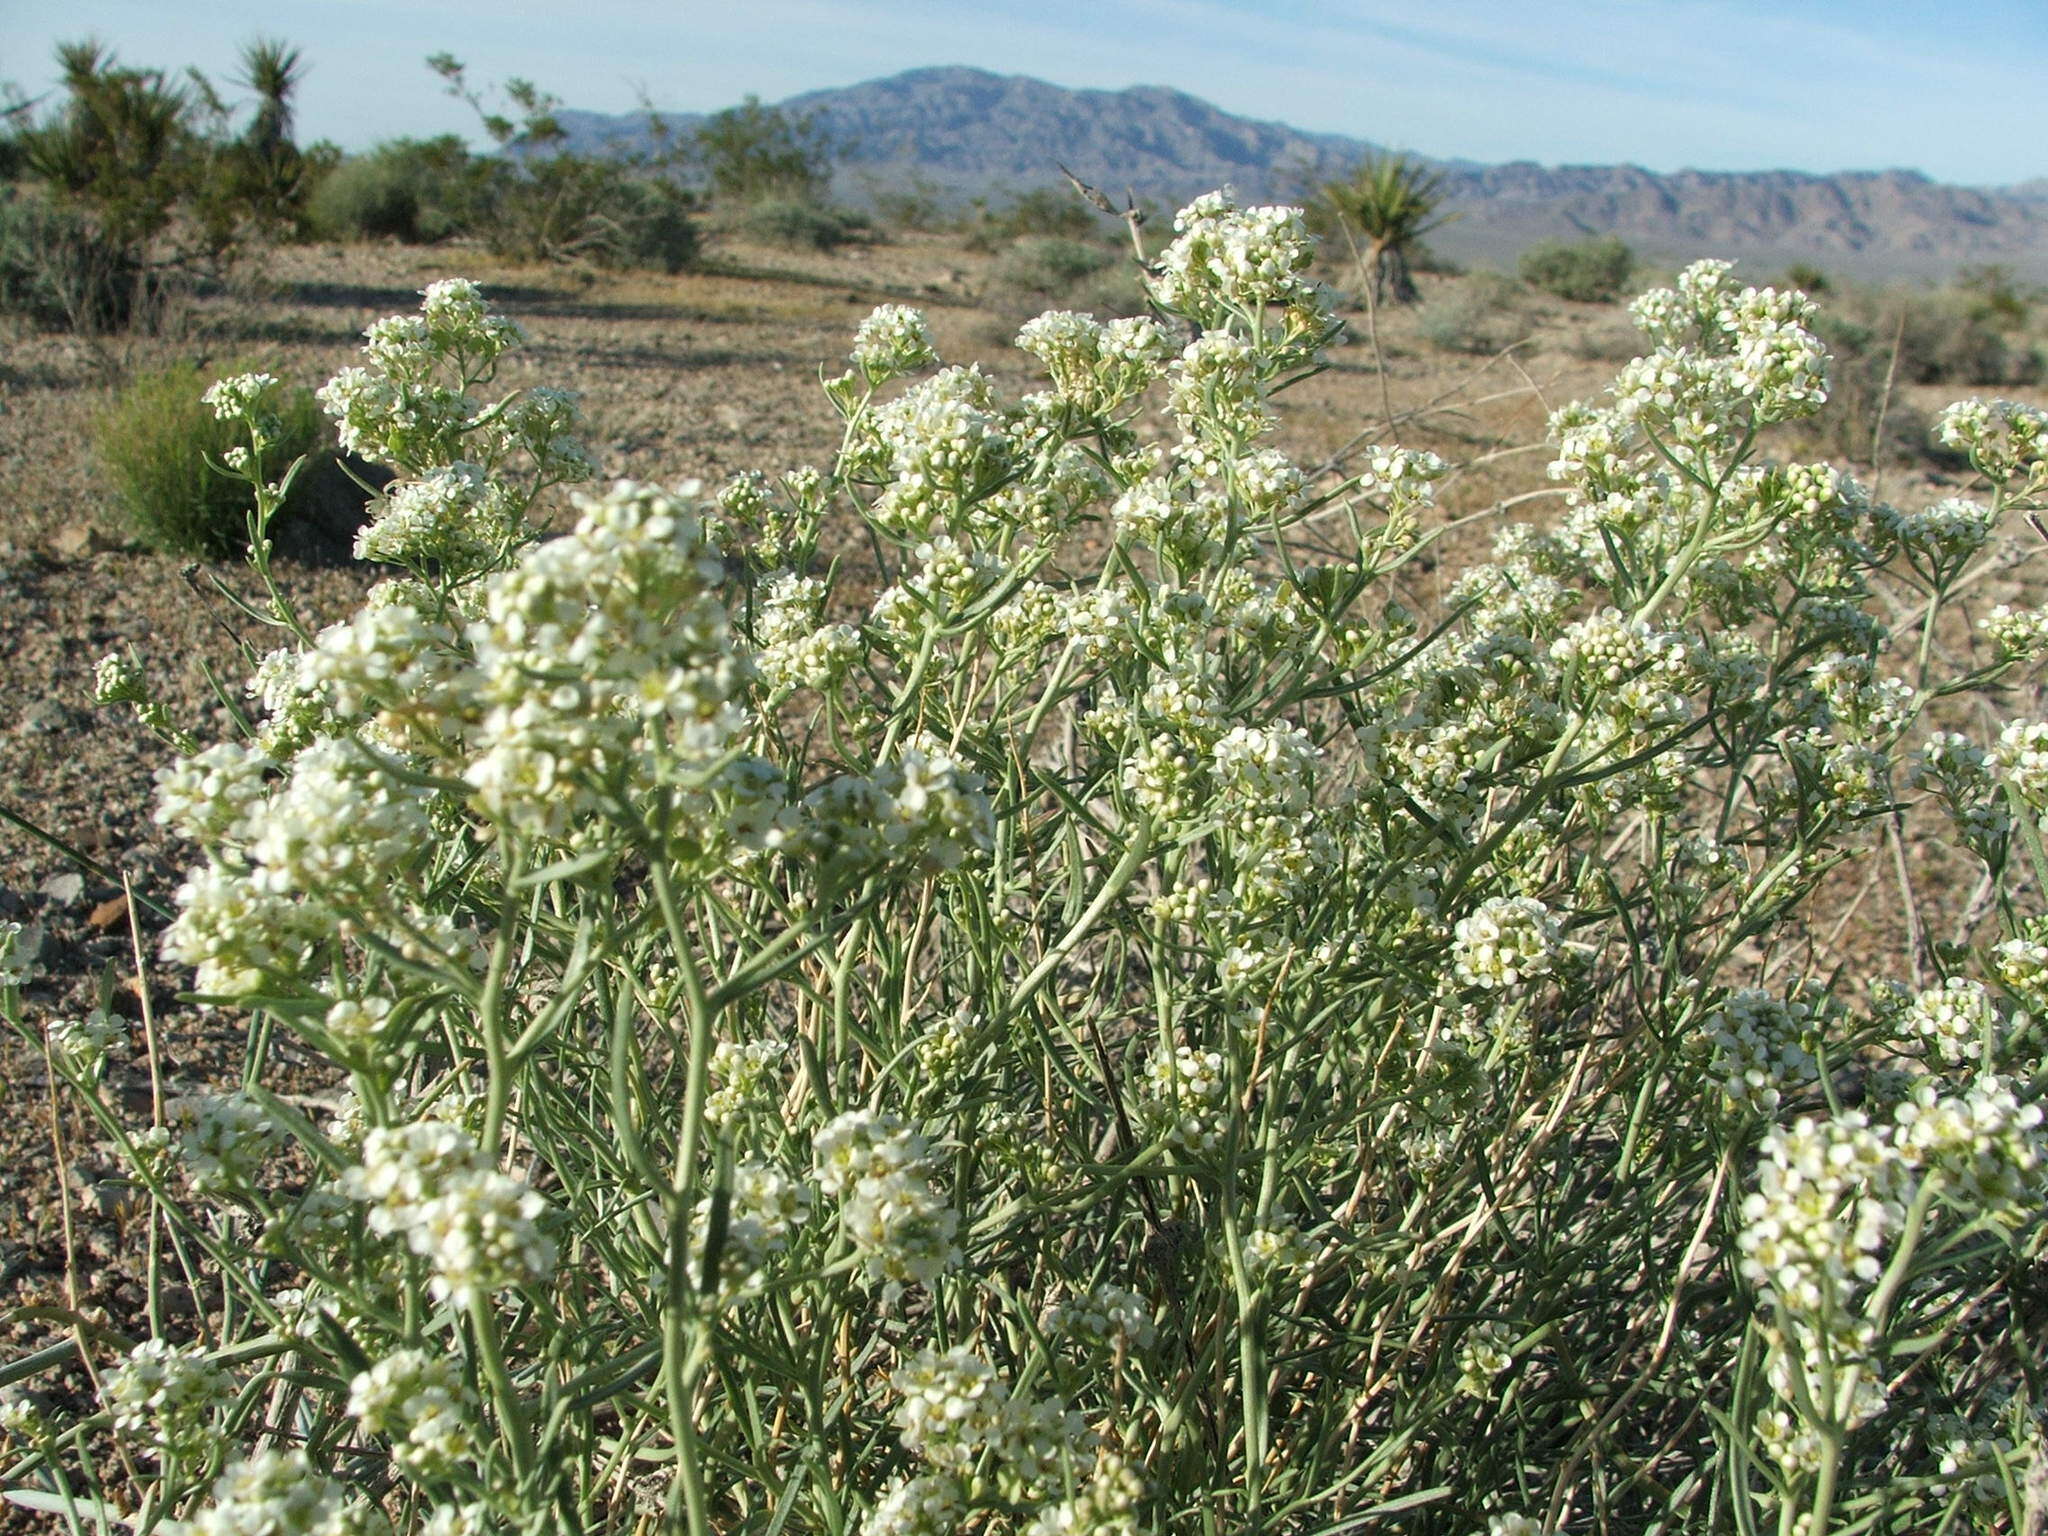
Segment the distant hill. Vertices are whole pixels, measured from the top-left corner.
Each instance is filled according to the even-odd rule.
[[[2048,281],[2048,177],[2000,190],[1957,187],[1902,170],[1817,175],[1792,171],[1655,173],[1633,166],[1556,167],[1436,161],[1459,218],[1433,235],[1431,244],[1458,261],[1505,265],[1534,240],[1617,233],[1651,260],[1711,253],[1737,258],[1766,271],[1796,260],[1867,278],[1948,275],[1960,266],[2001,262],[2029,280]],[[842,150],[835,188],[847,201],[864,202],[882,188],[919,179],[944,200],[1001,199],[1032,187],[1061,185],[1060,164],[1120,196],[1126,186],[1164,205],[1228,182],[1249,200],[1293,200],[1317,180],[1337,175],[1377,148],[1367,141],[1238,117],[1188,94],[1151,85],[1117,91],[1071,90],[1031,78],[939,66],[789,98],[783,108],[813,114]],[[643,144],[648,130],[643,118],[567,111],[558,114],[576,149]],[[665,120],[685,132],[702,116],[678,113]]]

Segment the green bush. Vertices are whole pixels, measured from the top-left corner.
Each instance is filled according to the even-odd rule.
[[[991,270],[991,286],[1009,295],[1050,301],[1067,295],[1078,285],[1115,264],[1117,257],[1102,246],[1059,236],[1018,239],[998,256]]]
[[[138,377],[95,422],[94,449],[139,537],[164,552],[219,558],[246,550],[248,518],[254,504],[249,485],[219,469],[230,449],[247,446],[247,434],[238,423],[220,421],[201,398],[209,382],[196,365],[186,364]],[[297,457],[313,453],[320,441],[324,424],[311,390],[298,388],[281,393],[277,440],[263,455],[263,471],[271,477],[280,476]]]
[[[814,115],[793,115],[749,95],[742,105],[713,114],[694,131],[693,140],[698,161],[716,198],[747,204],[782,201],[805,204],[821,202],[830,185],[835,148]]]
[[[0,312],[23,317],[40,326],[94,336],[127,328],[138,296],[151,287],[133,249],[108,241],[87,217],[37,197],[15,195],[0,198]]]
[[[736,231],[750,241],[793,249],[823,251],[832,250],[857,238],[865,229],[864,221],[847,212],[798,199],[772,198],[749,205],[737,221]]]
[[[1621,295],[1635,267],[1635,258],[1629,246],[1617,237],[1611,236],[1577,243],[1547,242],[1531,247],[1520,257],[1519,272],[1524,281],[1554,296],[1576,302],[1610,302]]]
[[[1099,214],[1066,188],[1039,187],[1015,195],[1000,206],[992,206],[984,199],[976,199],[968,230],[968,247],[983,251],[997,251],[1012,242],[1032,237],[1047,237],[1086,242],[1102,233],[1103,222]]]
[[[448,135],[430,140],[399,139],[343,161],[318,182],[309,199],[307,214],[311,231],[323,238],[345,241],[386,239],[427,244],[469,231],[476,221],[488,174],[485,164],[472,159],[459,137]]]
[[[1418,322],[1423,335],[1439,348],[1472,355],[1490,355],[1526,339],[1533,329],[1522,301],[1522,285],[1499,273],[1480,272],[1463,279],[1424,306]]]

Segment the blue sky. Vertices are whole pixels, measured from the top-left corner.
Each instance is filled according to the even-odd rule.
[[[1919,169],[1944,180],[1996,186],[2048,174],[2048,0],[1977,0],[1965,5],[1901,0],[1581,0],[1568,4],[1464,0],[1062,0],[202,0],[0,0],[0,75],[33,92],[47,88],[54,42],[93,32],[133,63],[200,66],[225,77],[242,39],[269,32],[300,43],[312,67],[301,98],[302,138],[329,137],[352,149],[389,135],[475,130],[464,108],[439,93],[421,60],[444,49],[465,60],[478,80],[527,76],[575,106],[629,112],[642,88],[659,106],[716,109],[751,91],[768,100],[929,64],[963,63],[1090,88],[1164,83],[1230,110],[1444,156],[1719,169]]]

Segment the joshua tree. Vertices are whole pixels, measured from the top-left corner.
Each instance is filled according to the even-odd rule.
[[[229,151],[230,175],[245,212],[267,227],[286,227],[296,222],[306,192],[307,162],[293,140],[293,98],[305,71],[300,50],[276,39],[258,39],[244,46],[239,80],[256,98],[253,117],[241,140]]]
[[[1405,155],[1378,155],[1366,160],[1347,178],[1326,182],[1318,192],[1319,211],[1336,224],[1338,232],[1350,246],[1371,302],[1414,303],[1420,298],[1412,277],[1412,255],[1422,236],[1456,216],[1439,212],[1443,199],[1443,177]]]

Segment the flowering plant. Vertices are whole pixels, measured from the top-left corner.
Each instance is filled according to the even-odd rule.
[[[2019,1516],[2040,1440],[2021,1278],[2041,1246],[2038,1012],[2048,1001],[2038,822],[2048,803],[2048,727],[2016,720],[1986,746],[1928,724],[1952,697],[2011,681],[2048,648],[2041,614],[1998,610],[1978,661],[1950,668],[1937,638],[2007,514],[2043,504],[2048,416],[2011,403],[1958,406],[1941,426],[1990,484],[1989,500],[1898,513],[1828,466],[1764,463],[1770,428],[1821,408],[1828,363],[1800,295],[1739,287],[1712,261],[1634,306],[1649,343],[1604,400],[1557,413],[1561,524],[1509,527],[1427,627],[1386,593],[1422,549],[1439,459],[1383,447],[1350,479],[1307,474],[1271,445],[1278,393],[1315,367],[1335,328],[1298,215],[1212,195],[1184,209],[1152,279],[1157,319],[1044,315],[1019,336],[1051,387],[1011,401],[976,367],[942,367],[919,315],[879,310],[826,390],[845,432],[830,469],[584,496],[573,532],[543,541],[529,516],[546,487],[588,475],[568,396],[473,397],[517,335],[466,283],[438,283],[324,393],[353,449],[396,470],[361,552],[397,569],[354,617],[314,634],[272,593],[281,647],[255,665],[245,728],[164,770],[158,814],[200,850],[165,942],[205,1000],[250,1019],[245,1081],[137,1125],[102,1083],[107,1029],[50,1026],[52,1060],[131,1162],[204,1310],[192,1340],[146,1339],[107,1372],[103,1415],[59,1423],[17,1403],[10,1479],[71,1520],[243,1530],[859,1532],[1926,1530]],[[1949,826],[1983,881],[1952,941],[1917,923],[1904,986],[1860,988],[1810,972],[1817,896],[1845,866],[1881,869],[1907,812]],[[307,1115],[270,1086],[282,1042],[318,1053],[344,1085],[330,1114]],[[879,590],[857,591],[819,551],[849,525],[873,544]],[[245,380],[218,398],[260,435],[265,383]],[[114,666],[104,691],[154,709],[136,672]],[[122,1475],[90,1452],[110,1429]]]

